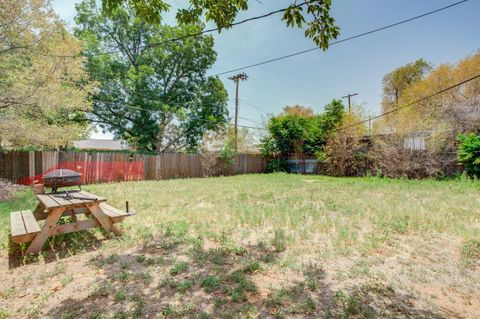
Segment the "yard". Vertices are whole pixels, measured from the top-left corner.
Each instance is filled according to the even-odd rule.
[[[0,317],[25,318],[159,318],[163,317],[210,318],[238,317],[313,318],[480,318],[480,183],[476,181],[392,180],[372,177],[350,178],[274,174],[196,179],[115,183],[83,187],[88,191],[108,198],[109,204],[121,208],[127,199],[138,214],[122,223],[124,236],[105,238],[101,231],[89,231],[60,236],[49,241],[39,259],[27,259],[8,244],[9,211],[34,208],[36,200],[30,192],[18,194],[15,199],[0,203],[2,266],[0,289]]]

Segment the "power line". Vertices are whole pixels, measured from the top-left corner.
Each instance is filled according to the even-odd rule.
[[[380,118],[389,114],[393,113],[422,102],[449,91],[455,88],[472,81],[480,78],[480,74],[477,75],[443,89],[425,97],[419,99],[410,103],[408,103],[399,107],[376,116],[370,118],[366,120],[361,121],[346,127],[342,127],[335,130],[339,131],[351,128],[368,122],[372,120]],[[159,112],[154,110],[144,109],[143,108],[126,105],[123,106],[150,112]],[[255,129],[264,130],[268,130],[265,128],[248,126],[244,125],[237,125],[240,127]],[[235,125],[232,123],[225,123],[228,125]],[[102,101],[102,102],[110,103],[106,101]]]
[[[144,111],[152,113],[156,113],[163,112],[163,110],[156,110],[148,109],[137,106],[136,106],[129,104],[117,102],[100,100],[98,99],[93,99],[94,102],[106,103],[107,104],[113,105],[117,105],[119,104],[124,107],[141,111]],[[198,104],[196,105],[205,106],[212,106],[214,105],[204,104]]]
[[[253,120],[248,118],[239,116],[239,119],[241,119],[252,123],[258,125],[262,125],[256,121]]]
[[[157,113],[162,111],[160,110],[156,110],[146,109],[141,107],[125,104],[122,103],[122,106],[128,108],[137,110],[144,111],[151,113]],[[267,130],[266,128],[249,126],[243,125],[237,125],[238,127],[252,129],[263,130]],[[116,102],[106,101],[102,100],[94,99],[94,101],[103,103],[112,104],[117,104]],[[203,123],[211,123],[211,121],[204,119],[194,119],[198,122]],[[261,124],[252,120],[246,118],[240,117],[241,119],[246,120],[258,125],[262,125]],[[234,123],[224,122],[226,123],[219,123],[231,126],[235,126],[235,124]]]
[[[346,127],[342,127],[337,129],[336,131],[339,131],[354,127],[363,124],[372,120],[377,119],[392,113],[397,112],[403,109],[414,105],[444,93],[455,88],[472,81],[476,79],[480,78],[480,74],[453,85],[443,89],[425,97],[419,99],[413,102],[409,103],[406,104],[394,109],[373,117],[371,117],[367,120],[364,120]]]
[[[463,0],[454,3],[450,5],[442,7],[438,9],[400,21],[386,26],[381,27],[339,40],[333,42],[329,44],[330,46],[341,43],[346,42],[358,38],[362,37],[400,25],[434,14],[448,9],[459,5],[469,1],[470,0]],[[321,49],[316,47],[313,48],[297,52],[283,56],[248,65],[234,69],[218,73],[217,73],[210,76],[218,76],[262,65],[293,57]]]
[[[273,111],[269,112],[243,99],[239,98],[240,102],[241,101],[248,106],[253,107],[251,108],[257,109],[257,110],[266,114],[269,114],[274,113]]]
[[[259,130],[263,130],[268,131],[268,129],[260,127],[256,127],[243,125],[238,125],[238,127],[253,129]],[[228,125],[233,125],[232,123],[228,123]]]
[[[146,48],[158,46],[168,43],[183,40],[187,38],[196,37],[204,34],[213,32],[217,31],[221,31],[221,29],[231,28],[231,27],[240,25],[248,22],[257,20],[265,18],[288,10],[291,6],[273,11],[267,13],[262,15],[249,18],[236,22],[222,26],[214,28],[203,30],[199,32],[182,36],[177,38],[171,39],[156,43],[150,44]],[[298,5],[293,5],[293,8],[301,7],[307,4],[307,2],[304,2]]]
[[[123,102],[108,101],[95,98],[92,99],[93,103],[94,102],[104,103],[112,105],[119,105],[133,109],[136,109],[144,111],[148,111],[158,113],[158,112],[162,112],[162,110],[153,110],[140,107],[136,106]],[[176,106],[183,107],[192,103],[192,101],[178,102],[169,101],[158,99],[151,99],[147,97],[142,95],[138,95],[137,97],[139,97],[150,102],[158,103],[162,103],[171,106]],[[218,106],[213,104],[209,104],[197,103],[193,102],[194,104],[202,106],[208,106],[212,107],[213,106]]]
[[[213,28],[207,29],[194,33],[187,34],[182,36],[165,40],[160,42],[156,42],[146,45],[139,49],[147,50],[169,43],[184,40],[189,38],[196,37],[203,35],[207,33],[211,33],[217,31],[221,31],[222,29],[226,29],[253,21],[269,17],[276,14],[284,12],[291,8],[298,8],[306,5],[308,3],[306,1],[300,4],[291,6],[273,11],[257,16],[249,18],[239,21]],[[113,51],[101,52],[93,55],[95,56],[107,55],[124,52],[121,50],[111,50]],[[59,55],[53,57],[77,57],[77,55]]]
[[[157,113],[162,111],[160,110],[155,110],[147,109],[131,105],[126,104],[122,104],[122,106],[128,108],[137,110],[144,111],[151,113]],[[266,130],[265,128],[257,127],[242,125],[237,125],[238,127],[247,128],[253,129]],[[210,123],[212,122],[206,119],[194,119],[198,122],[205,123]],[[114,102],[100,100],[93,100],[95,101],[110,104],[117,104]],[[231,126],[232,126],[236,125],[233,123],[226,122],[224,123],[220,123],[218,124],[223,124]],[[242,118],[242,119],[251,121],[255,124],[262,125],[246,118]]]

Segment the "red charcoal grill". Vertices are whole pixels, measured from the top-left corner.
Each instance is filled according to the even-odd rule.
[[[60,187],[79,186],[79,189],[81,189],[81,178],[82,174],[79,173],[72,170],[66,169],[58,169],[46,174],[43,176],[44,186],[51,188],[53,193],[56,193]]]

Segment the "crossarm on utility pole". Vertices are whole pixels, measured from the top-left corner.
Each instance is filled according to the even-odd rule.
[[[345,96],[342,97],[342,99],[343,99],[347,98],[348,100],[348,113],[351,114],[351,97],[356,96],[359,94],[357,93],[352,93],[354,94],[349,94]]]

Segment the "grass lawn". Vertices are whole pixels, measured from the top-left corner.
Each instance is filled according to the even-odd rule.
[[[123,208],[127,199],[137,215],[122,222],[124,236],[110,238],[98,230],[60,236],[49,241],[40,257],[33,259],[22,257],[18,247],[8,247],[9,211],[35,208],[35,198],[28,192],[0,205],[0,219],[3,269],[0,286],[0,317],[101,318],[393,318],[480,318],[480,181],[395,180],[375,178],[340,178],[278,174],[161,181],[132,182],[85,186],[86,190],[107,198],[110,205]]]

